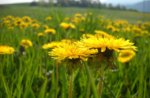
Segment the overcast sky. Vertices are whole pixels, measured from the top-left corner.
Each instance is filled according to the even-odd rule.
[[[100,0],[101,2],[106,3],[119,4],[130,4],[135,3],[141,1],[145,1],[143,0]],[[0,0],[0,4],[6,4],[10,3],[8,4],[13,3],[17,3],[26,2],[39,1],[37,0]],[[94,1],[95,1],[96,0],[94,0]]]

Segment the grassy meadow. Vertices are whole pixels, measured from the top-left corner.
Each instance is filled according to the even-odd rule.
[[[55,7],[32,7],[24,5],[13,5],[11,6],[5,6],[0,8],[0,98],[150,98],[150,47],[149,43],[150,41],[150,13],[146,13],[127,11],[105,9],[83,8],[76,8],[72,7],[67,8]]]

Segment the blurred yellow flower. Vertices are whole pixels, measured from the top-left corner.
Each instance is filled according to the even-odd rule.
[[[31,41],[27,39],[23,39],[23,41],[22,39],[20,45],[24,47],[25,48],[32,47],[33,45]]]
[[[22,22],[21,22],[19,26],[21,29],[27,28],[28,27],[28,23]]]
[[[28,16],[24,16],[23,18],[22,16],[22,20],[25,22],[31,22],[33,20]]]
[[[47,25],[43,25],[44,30],[45,29],[48,29],[50,27]]]
[[[59,24],[61,25],[59,26],[65,29],[75,29],[76,28],[74,24],[70,23],[61,22],[63,23]]]
[[[49,16],[44,19],[47,21],[49,21],[53,19],[51,18],[53,17]]]
[[[79,13],[77,13],[73,16],[77,17],[81,17],[83,16]]]
[[[40,24],[36,23],[35,23],[31,25],[33,29],[34,28],[36,29],[40,28]]]
[[[57,47],[61,46],[65,45],[63,46],[70,44],[74,42],[68,39],[62,39],[64,40],[58,41],[60,42],[56,41],[44,44],[42,47],[44,49],[48,49]]]
[[[45,34],[41,32],[36,35],[40,37],[46,36],[45,35]]]
[[[47,28],[44,32],[44,33],[49,34],[56,34],[56,30],[52,28]]]
[[[119,32],[119,28],[116,27],[112,25],[109,25],[105,28],[112,31],[113,32]]]
[[[71,18],[71,22],[75,23],[76,24],[81,22],[85,20],[85,17],[79,13],[77,13],[74,15],[75,16]]]
[[[12,47],[4,45],[0,45],[0,54],[13,54],[15,51],[16,50]]]
[[[95,33],[95,35],[100,37],[101,35],[101,37],[110,38],[115,38],[113,36],[103,31],[99,30],[95,30],[96,35]]]
[[[41,47],[44,49],[48,49],[56,47],[60,45],[60,42],[53,42],[45,44]]]
[[[125,63],[129,61],[135,56],[135,52],[131,50],[123,50],[121,51],[120,52],[118,57],[118,61],[123,62],[121,63]]]

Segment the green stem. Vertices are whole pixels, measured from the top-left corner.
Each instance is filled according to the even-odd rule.
[[[116,98],[115,94],[113,92],[108,86],[108,83],[107,85],[102,77],[100,77],[102,82],[103,82],[103,86],[106,87],[106,90],[107,88],[112,96],[112,98]]]
[[[56,62],[56,94],[55,98],[57,98],[58,90],[58,81],[59,77],[58,70],[58,62]]]
[[[68,93],[68,98],[72,98],[72,75],[69,75],[69,80]]]
[[[89,97],[90,95],[90,89],[91,85],[88,81],[87,85],[86,98],[91,98]],[[89,82],[89,79],[88,80]]]
[[[88,75],[92,88],[92,90],[94,94],[94,98],[99,98],[98,95],[94,81],[94,78],[93,80],[92,74],[87,64],[85,64],[86,72],[87,70]]]

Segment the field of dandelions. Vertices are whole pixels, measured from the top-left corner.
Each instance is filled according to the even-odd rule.
[[[27,11],[21,7],[19,8],[11,8],[0,10],[1,13],[0,18],[0,98],[150,98],[150,43],[150,18],[144,21],[136,18],[141,14],[138,12],[132,12],[138,14],[132,16],[129,20],[127,17],[123,19],[115,18],[108,17],[93,9],[89,11],[81,9],[73,10],[69,12],[65,12],[66,9],[55,9],[46,13],[46,8],[38,9],[33,8]],[[115,16],[115,13],[109,12]]]

